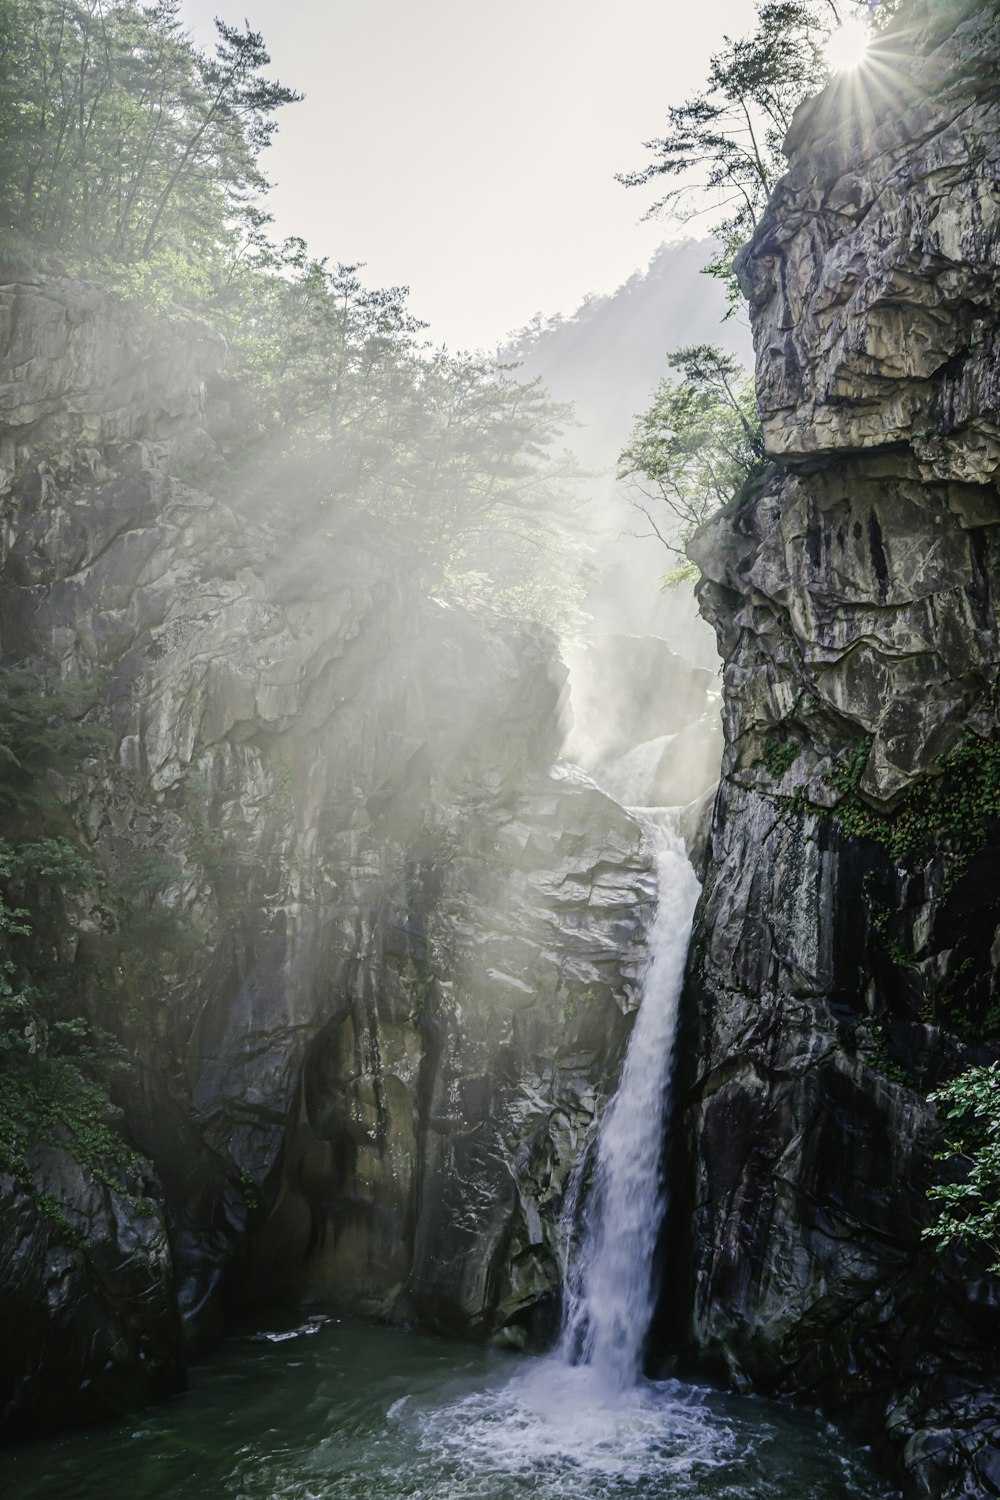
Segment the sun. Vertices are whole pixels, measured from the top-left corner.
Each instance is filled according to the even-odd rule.
[[[862,21],[855,18],[849,18],[836,30],[830,36],[825,47],[825,57],[828,66],[833,73],[851,70],[860,65],[866,57],[871,39],[869,31]]]

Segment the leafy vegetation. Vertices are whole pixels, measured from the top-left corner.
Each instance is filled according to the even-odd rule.
[[[0,841],[0,1167],[13,1175],[66,1234],[73,1234],[57,1199],[32,1184],[29,1145],[63,1145],[102,1182],[115,1187],[138,1167],[137,1158],[109,1122],[106,1076],[120,1062],[120,1044],[81,1015],[71,954],[71,904],[76,894],[100,885],[100,874],[72,840],[54,831],[59,805],[45,785],[50,772],[68,773],[104,743],[100,728],[79,715],[95,706],[94,684],[54,684],[23,669],[0,671],[0,797],[9,831],[22,830],[15,842]]]
[[[217,41],[213,55],[194,48],[179,21],[179,0],[2,0],[0,7],[0,204],[4,249],[8,256],[24,246],[78,268],[97,269],[133,292],[142,288],[161,296],[219,296],[260,239],[266,219],[257,202],[267,186],[259,161],[276,128],[275,113],[299,96],[265,75],[270,60],[260,34],[216,21]]]
[[[755,29],[747,38],[724,38],[724,46],[711,57],[704,87],[685,101],[668,109],[665,135],[645,143],[653,158],[642,169],[618,175],[624,186],[665,186],[645,217],[668,212],[685,220],[706,209],[719,215],[709,226],[721,249],[705,270],[726,282],[733,306],[742,298],[733,268],[734,254],[753,234],[773,187],[787,167],[780,148],[798,104],[824,86],[830,76],[823,51],[830,35],[849,14],[863,15],[873,25],[880,24],[894,6],[881,6],[877,17],[871,6],[850,0],[757,0]]]
[[[218,22],[214,53],[201,53],[182,28],[178,0],[0,0],[0,259],[96,276],[131,300],[171,316],[190,309],[214,322],[229,343],[229,376],[242,387],[241,420],[256,464],[294,470],[302,488],[303,507],[349,501],[366,507],[387,522],[430,588],[449,587],[563,628],[575,622],[588,571],[588,547],[575,510],[576,469],[559,442],[570,413],[497,359],[436,349],[406,304],[407,288],[367,288],[356,265],[317,260],[297,238],[278,247],[269,240],[262,161],[283,109],[300,96],[268,75],[270,60],[260,33]]]
[[[42,808],[49,799],[43,773],[73,769],[82,759],[100,754],[108,742],[103,728],[87,716],[96,705],[100,687],[93,681],[54,682],[24,668],[0,668],[0,805],[10,811]]]
[[[792,739],[775,735],[766,737],[761,763],[775,781],[781,780],[798,757],[800,752],[798,744]]]
[[[230,332],[233,372],[258,393],[257,422],[270,443],[257,461],[261,472],[295,463],[308,477],[308,489],[321,506],[357,502],[387,523],[430,588],[451,587],[559,627],[573,622],[589,567],[586,538],[576,513],[579,470],[559,441],[571,411],[550,399],[539,381],[520,380],[514,366],[475,353],[449,354],[423,339],[425,325],[408,312],[405,288],[366,289],[355,266],[311,260],[297,241],[285,250],[285,276],[270,278]]]
[[[653,536],[682,560],[686,544],[702,524],[731,500],[763,460],[763,443],[752,380],[737,360],[709,344],[680,349],[668,356],[668,367],[680,373],[680,380],[666,378],[655,388],[649,408],[637,417],[630,441],[619,457],[618,478],[628,481],[628,499],[643,514]],[[695,569],[686,561],[664,577],[665,587],[687,580]]]
[[[895,868],[895,877],[869,870],[863,879],[870,924],[896,967],[918,971],[913,982],[922,995],[919,1013],[924,1021],[939,1025],[966,1043],[994,1042],[1000,1032],[1000,1008],[992,994],[980,961],[972,952],[950,964],[945,974],[924,973],[916,956],[903,941],[908,924],[898,922],[898,883],[902,871],[911,876],[935,860],[942,872],[937,890],[943,897],[954,891],[976,855],[993,841],[1000,823],[1000,741],[984,739],[970,732],[949,754],[936,757],[935,773],[917,782],[891,811],[876,809],[863,799],[859,789],[872,750],[873,738],[865,735],[824,778],[841,797],[834,807],[820,806],[808,799],[802,785],[791,796],[772,794],[777,805],[789,815],[807,812],[821,819],[835,818],[849,837],[878,845]],[[759,762],[777,782],[795,757],[794,744],[776,735],[767,738]]]
[[[927,1195],[939,1208],[938,1219],[923,1230],[923,1237],[936,1242],[939,1251],[956,1242],[970,1249],[984,1248],[992,1255],[991,1271],[1000,1275],[1000,1063],[994,1062],[986,1066],[969,1069],[928,1097],[942,1109],[946,1126],[945,1146],[935,1159],[953,1165],[955,1180],[934,1184]]]
[[[936,759],[937,775],[927,777],[916,784],[890,813],[872,808],[858,796],[857,789],[871,750],[871,737],[863,738],[850,762],[830,772],[830,784],[845,794],[836,813],[844,828],[853,837],[869,839],[884,846],[895,862],[927,861],[950,841],[957,864],[953,876],[966,866],[969,857],[985,844],[992,826],[1000,822],[1000,743],[968,733],[953,751]]]
[[[68,841],[49,838],[36,845],[0,846],[0,1058],[0,1167],[14,1176],[64,1231],[72,1232],[55,1196],[38,1192],[32,1178],[29,1147],[41,1145],[63,1146],[100,1181],[121,1191],[122,1178],[139,1170],[139,1160],[111,1125],[106,1083],[109,1074],[121,1061],[121,1045],[108,1033],[90,1024],[78,1011],[72,983],[56,952],[66,924],[65,893],[96,875]],[[26,907],[11,904],[11,888],[28,891],[40,913],[33,924]]]

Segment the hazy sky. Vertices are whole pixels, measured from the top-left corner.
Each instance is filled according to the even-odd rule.
[[[265,37],[273,58],[271,73],[306,94],[305,101],[282,112],[279,137],[264,161],[277,186],[271,201],[279,235],[302,234],[313,252],[344,261],[365,261],[372,284],[410,284],[412,310],[430,322],[432,335],[454,347],[494,344],[537,312],[571,311],[588,292],[609,292],[646,261],[658,243],[685,230],[661,223],[637,224],[651,194],[614,183],[614,174],[644,164],[643,141],[659,134],[667,105],[698,89],[708,57],[725,32],[743,34],[752,22],[753,0],[504,0],[497,5],[468,0],[183,0],[182,13],[202,45],[211,41],[213,14],[238,25],[246,17]],[[704,220],[697,220],[689,232],[704,234]]]

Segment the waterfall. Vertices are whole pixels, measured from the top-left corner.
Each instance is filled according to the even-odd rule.
[[[653,1259],[668,1199],[662,1161],[679,1006],[692,920],[700,889],[680,838],[671,825],[671,809],[646,809],[642,814],[654,849],[659,901],[650,932],[640,987],[640,1006],[628,1045],[618,1088],[601,1124],[596,1167],[579,1253],[566,1279],[562,1355],[568,1362],[589,1364],[599,1383],[610,1392],[623,1391],[635,1383],[641,1371],[645,1343],[657,1292]]]
[[[676,738],[676,734],[668,734],[638,744],[602,768],[596,776],[602,790],[624,806],[646,805],[652,800],[656,774],[667,748]]]

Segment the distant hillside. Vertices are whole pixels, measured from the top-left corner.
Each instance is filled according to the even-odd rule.
[[[570,442],[584,466],[607,474],[595,487],[594,507],[605,565],[587,603],[597,631],[653,632],[665,636],[675,648],[707,665],[715,663],[714,639],[697,616],[690,589],[661,596],[656,585],[671,560],[659,543],[622,534],[642,529],[642,518],[628,506],[613,475],[617,457],[628,438],[634,415],[646,406],[653,386],[667,373],[666,353],[680,346],[705,342],[716,343],[752,365],[752,347],[746,323],[734,317],[724,322],[725,302],[720,284],[700,272],[714,250],[711,241],[688,241],[662,245],[645,272],[636,274],[609,296],[588,298],[571,318],[538,319],[513,342],[511,354],[523,362],[525,374],[540,375],[556,398],[574,403],[581,426],[570,433]]]

